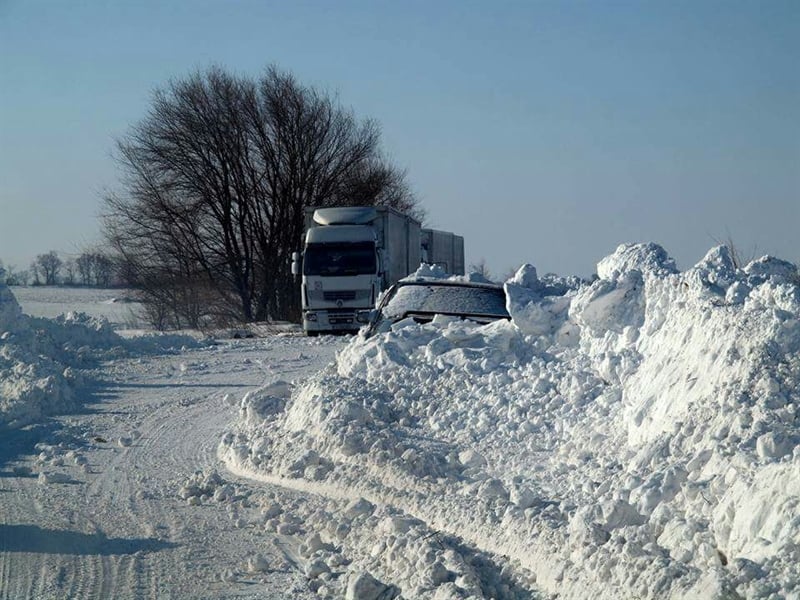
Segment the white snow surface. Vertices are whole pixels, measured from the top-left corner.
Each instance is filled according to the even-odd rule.
[[[129,340],[120,337],[105,318],[69,311],[54,318],[32,317],[24,313],[11,290],[4,284],[0,284],[0,426],[19,427],[38,421],[48,415],[75,411],[81,405],[74,389],[86,385],[81,371],[96,365],[101,361],[132,354],[139,355],[198,345],[195,339],[184,335],[144,336]]]
[[[115,330],[138,329],[142,328],[141,306],[136,300],[136,295],[132,290],[112,288],[55,287],[47,286],[13,286],[11,290],[25,314],[37,317],[55,318],[67,312],[84,313],[97,318],[104,318]]]
[[[327,363],[342,342],[339,338],[312,340],[289,335],[198,342],[188,335],[152,335],[122,339],[104,319],[71,313],[52,319],[26,316],[6,288],[0,288],[0,583],[0,598],[81,599],[199,598],[307,599],[319,597],[331,577],[298,552],[308,536],[302,523],[328,501],[259,482],[254,485],[225,471],[217,456],[218,441],[236,413],[239,394],[277,380],[303,379]],[[97,307],[92,290],[84,296],[73,291],[64,297],[61,307]],[[58,289],[31,290],[22,308],[43,303],[34,291],[42,291],[49,311],[55,309]],[[370,580],[354,578],[363,587]],[[347,567],[344,556],[337,572]]]
[[[0,291],[0,597],[73,598],[347,598],[353,600],[491,598],[800,598],[800,279],[795,265],[767,256],[739,269],[725,247],[714,248],[693,268],[680,273],[666,252],[655,244],[623,245],[598,264],[598,277],[590,282],[539,274],[526,264],[505,285],[510,320],[482,326],[441,315],[425,325],[407,319],[372,337],[306,339],[287,332],[259,339],[199,340],[198,336],[118,335],[119,324],[70,310],[59,316],[53,290],[47,318],[25,314],[7,287]],[[63,305],[98,306],[97,299],[77,295]],[[424,267],[413,278],[442,277],[434,268]],[[42,303],[32,290],[22,307]]]
[[[337,355],[336,362],[294,389],[276,385],[243,396],[239,420],[218,448],[231,472],[350,503],[350,507],[314,517],[305,525],[318,531],[322,545],[312,554],[332,571],[338,555],[403,598],[523,597],[556,595],[562,598],[800,598],[800,279],[795,265],[768,256],[739,269],[726,247],[714,248],[693,268],[680,273],[663,248],[654,244],[627,244],[599,262],[594,282],[539,275],[527,264],[505,285],[512,319],[483,326],[442,316],[425,325],[405,320],[370,338],[358,335]],[[336,594],[351,590],[338,580],[330,585]],[[427,267],[415,277],[442,276]]]

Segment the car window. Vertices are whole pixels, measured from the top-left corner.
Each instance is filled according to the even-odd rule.
[[[405,284],[397,287],[394,293],[383,307],[382,312],[383,317],[393,320],[398,319],[409,313],[420,313],[462,315],[483,315],[503,318],[508,316],[505,306],[505,294],[501,288],[487,288],[471,286],[420,284]]]

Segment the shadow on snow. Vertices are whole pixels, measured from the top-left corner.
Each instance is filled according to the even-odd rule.
[[[101,555],[105,556],[133,554],[139,552],[155,552],[165,549],[177,547],[177,544],[152,538],[109,538],[101,533],[92,535],[73,531],[46,529],[33,525],[0,525],[0,552],[16,552],[75,555]]]

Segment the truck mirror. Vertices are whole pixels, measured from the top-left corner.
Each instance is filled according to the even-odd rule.
[[[293,275],[301,275],[301,256],[299,252],[292,252],[292,258],[291,271]]]

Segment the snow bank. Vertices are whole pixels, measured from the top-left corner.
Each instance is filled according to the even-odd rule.
[[[94,318],[82,313],[67,313],[54,319],[36,318],[23,314],[14,296],[6,285],[0,283],[0,426],[19,427],[35,422],[47,415],[72,411],[78,407],[81,399],[77,391],[85,384],[83,370],[96,365],[102,360],[108,360],[131,353],[138,354],[163,351],[170,347],[197,343],[184,336],[147,337],[125,340],[118,336],[106,320]]]
[[[513,597],[512,588],[493,588],[486,569],[423,575],[416,561],[416,545],[428,531],[458,536],[469,549],[508,557],[514,573],[529,573],[516,583],[543,589],[564,598],[800,597],[800,290],[796,266],[767,256],[739,270],[725,247],[713,248],[695,267],[680,273],[664,249],[654,244],[624,245],[598,263],[598,278],[591,282],[540,277],[529,264],[505,284],[511,320],[483,326],[439,316],[426,325],[405,320],[373,338],[356,337],[338,356],[336,363],[293,391],[281,384],[243,398],[238,428],[225,437],[219,451],[234,471],[341,498],[363,498],[403,522],[419,523],[419,533],[403,524],[401,547],[344,533],[327,541],[353,556],[352,572],[365,568],[383,584],[396,586],[405,597]],[[446,565],[444,548],[432,547],[429,560]]]
[[[21,314],[21,309],[14,296],[8,287],[4,283],[0,283],[0,329],[5,330],[18,320]]]

